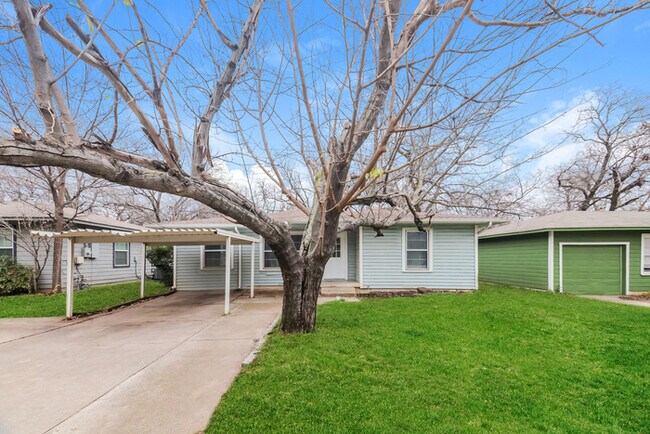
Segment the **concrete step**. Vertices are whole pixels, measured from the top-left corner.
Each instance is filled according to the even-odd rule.
[[[356,295],[357,290],[359,285],[358,282],[348,281],[323,281],[321,285],[320,294],[326,296],[351,296]]]

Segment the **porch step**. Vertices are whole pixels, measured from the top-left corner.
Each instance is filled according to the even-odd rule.
[[[324,296],[355,296],[360,283],[353,281],[323,281],[320,290],[320,294]]]

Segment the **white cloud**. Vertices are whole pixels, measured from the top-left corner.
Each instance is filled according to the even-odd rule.
[[[574,143],[570,143],[559,147],[544,155],[537,160],[536,169],[539,170],[545,170],[567,162],[578,153],[581,148],[580,144]]]
[[[579,121],[581,112],[590,102],[596,96],[593,92],[587,91],[569,100],[557,100],[549,103],[547,111],[535,116],[531,119],[531,123],[534,125],[531,132],[520,140],[520,147],[538,150],[550,147],[559,146],[564,138],[566,132],[572,129]]]
[[[647,29],[650,29],[650,20],[647,20],[642,23],[634,27],[634,31],[639,31]]]

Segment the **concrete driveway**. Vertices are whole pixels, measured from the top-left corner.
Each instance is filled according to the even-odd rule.
[[[90,319],[67,322],[57,318],[0,320],[0,433],[84,432],[121,433],[192,433],[203,429],[217,404],[239,371],[242,362],[278,315],[281,307],[281,298],[236,298],[231,305],[231,315],[223,316],[223,295],[202,291],[198,292],[181,292]]]

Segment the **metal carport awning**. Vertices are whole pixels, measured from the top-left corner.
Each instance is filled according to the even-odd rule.
[[[141,271],[140,297],[144,298],[144,291],[146,264],[146,245],[159,246],[199,245],[226,244],[226,253],[225,264],[231,264],[231,245],[253,245],[258,239],[222,229],[209,229],[197,228],[195,229],[146,229],[129,232],[110,230],[78,229],[61,232],[32,231],[32,235],[38,237],[67,239],[67,263],[66,318],[72,318],[74,286],[73,282],[74,248],[75,243],[113,243],[118,242],[143,243]],[[225,266],[225,291],[224,314],[229,314],[230,308],[230,266]],[[251,297],[254,297],[254,253],[251,257]]]

